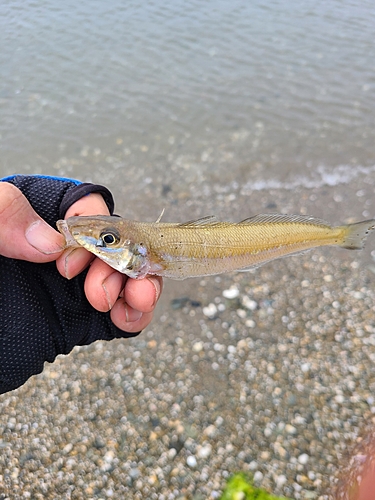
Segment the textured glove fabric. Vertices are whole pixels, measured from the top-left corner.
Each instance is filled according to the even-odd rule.
[[[0,394],[12,390],[20,386],[31,376],[41,372],[45,361],[53,362],[58,354],[67,354],[77,345],[86,345],[98,340],[111,340],[115,338],[129,338],[139,334],[123,332],[113,324],[108,313],[99,312],[90,305],[84,294],[84,282],[87,271],[70,280],[63,278],[57,270],[55,262],[38,264],[0,256]],[[29,176],[17,175],[1,180],[13,184],[21,190],[37,213],[56,230],[56,221],[64,217],[67,210],[75,201],[90,193],[97,192],[102,195],[112,215],[114,208],[113,196],[105,187],[66,179],[43,176]]]

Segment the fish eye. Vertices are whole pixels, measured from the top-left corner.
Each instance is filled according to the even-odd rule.
[[[104,244],[106,246],[110,246],[115,244],[119,242],[120,241],[120,237],[117,231],[111,231],[113,230],[109,231],[105,231],[101,233],[100,238]]]

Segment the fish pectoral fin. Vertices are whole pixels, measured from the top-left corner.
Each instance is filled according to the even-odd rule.
[[[272,223],[276,224],[291,223],[297,223],[317,225],[326,227],[330,227],[329,223],[319,218],[309,216],[297,215],[298,214],[292,215],[270,213],[268,214],[259,214],[245,219],[237,224],[259,224]]]
[[[204,263],[187,257],[185,258],[181,257],[175,260],[161,260],[159,267],[161,269],[155,269],[154,267],[152,274],[156,274],[164,277],[178,280],[182,280],[191,277],[203,276],[207,274],[205,271],[205,267]],[[202,268],[202,271],[200,272],[199,268]]]
[[[182,223],[178,224],[179,227],[194,227],[198,226],[215,224],[219,223],[219,222],[216,217],[217,216],[208,216],[194,220],[192,220]]]

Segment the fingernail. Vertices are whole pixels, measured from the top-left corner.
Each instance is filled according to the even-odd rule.
[[[107,290],[105,282],[103,282],[102,285],[102,287],[104,291],[108,305],[108,310],[111,310],[113,306],[113,304],[112,304],[108,290]]]
[[[64,249],[61,245],[56,242],[57,233],[54,229],[42,220],[38,220],[31,224],[28,228],[25,233],[25,237],[28,243],[43,254],[48,254],[59,253]]]
[[[153,303],[152,306],[154,306],[158,300],[158,299],[160,295],[160,283],[158,279],[151,277],[147,277],[148,281],[154,286],[155,290],[155,298]]]
[[[65,278],[70,279],[74,277],[78,274],[82,272],[88,265],[87,254],[86,250],[81,247],[79,248],[71,248],[66,250],[64,260],[64,264]]]
[[[69,271],[72,266],[70,265],[71,259],[72,254],[78,250],[78,249],[73,248],[73,249],[67,251],[65,255],[64,264],[65,277],[69,280],[73,277]]]
[[[105,293],[108,304],[109,310],[111,310],[114,304],[113,303],[109,291],[110,290],[114,291],[114,295],[116,299],[119,295],[122,287],[123,287],[123,277],[119,272],[115,272],[111,274],[103,281],[102,286]]]
[[[129,322],[134,322],[140,319],[141,318],[143,313],[132,308],[125,304],[125,309],[126,321]]]

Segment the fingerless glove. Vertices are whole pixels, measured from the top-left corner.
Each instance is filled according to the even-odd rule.
[[[98,340],[111,340],[115,338],[127,338],[135,336],[139,333],[127,333],[116,327],[111,321],[109,313],[99,312],[90,305],[84,293],[84,283],[87,270],[70,280],[63,278],[57,270],[55,262],[39,264],[4,257],[0,255],[0,394],[12,390],[23,384],[29,377],[42,371],[44,362],[53,362],[58,354],[67,354],[77,345],[86,345]],[[95,184],[83,183],[74,180],[44,176],[33,176],[15,175],[1,180],[13,184],[21,190],[37,213],[56,230],[56,220],[64,218],[67,210],[77,200],[90,193],[97,192],[102,195],[112,216],[114,208],[113,197],[107,188]]]

